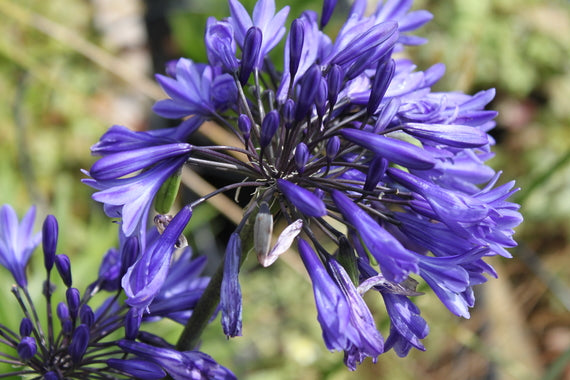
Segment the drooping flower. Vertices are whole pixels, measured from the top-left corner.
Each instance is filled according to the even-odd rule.
[[[327,259],[327,269],[306,241],[300,239],[298,244],[301,257],[311,278],[318,312],[318,318],[323,331],[323,338],[327,347],[331,350],[341,350],[345,352],[345,364],[352,370],[356,370],[356,364],[362,362],[365,357],[372,357],[374,361],[383,351],[383,339],[376,327],[370,311],[352,283],[344,269],[332,258]]]

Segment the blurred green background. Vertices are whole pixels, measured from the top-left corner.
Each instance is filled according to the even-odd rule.
[[[313,303],[311,286],[295,258],[284,260],[264,271],[249,260],[241,275],[244,298],[244,336],[226,341],[217,320],[205,333],[202,348],[244,379],[546,379],[570,379],[570,102],[570,2],[563,0],[418,0],[413,7],[432,11],[435,19],[416,34],[429,38],[429,44],[407,50],[421,70],[439,61],[447,65],[446,77],[434,88],[442,91],[459,90],[471,93],[494,86],[498,93],[492,107],[500,111],[494,136],[498,143],[491,166],[504,171],[503,180],[516,179],[522,190],[516,195],[526,220],[517,230],[518,248],[513,250],[514,259],[493,261],[501,277],[478,288],[478,303],[469,321],[453,317],[431,293],[415,299],[431,328],[424,352],[414,351],[403,360],[389,351],[374,366],[368,360],[353,373],[344,368],[341,353],[328,353],[322,341]],[[155,98],[163,96],[152,81],[152,73],[160,70],[165,60],[184,55],[200,61],[205,58],[202,40],[206,16],[227,17],[228,11],[224,0],[195,1],[79,0],[0,0],[0,204],[11,203],[21,216],[32,203],[38,205],[40,221],[48,212],[56,215],[61,225],[59,252],[71,255],[76,286],[81,289],[93,280],[94,270],[107,248],[116,244],[115,227],[103,214],[100,206],[90,199],[91,189],[80,183],[82,169],[88,169],[94,161],[88,149],[112,123],[140,130],[161,126],[149,112]],[[203,249],[224,250],[216,236],[227,219],[209,207],[193,218],[194,244]],[[10,293],[11,279],[5,270],[0,271],[0,319],[15,327],[19,318],[9,311],[14,302]],[[304,9],[320,10],[321,1],[277,1],[277,6],[292,5],[289,22]],[[367,299],[383,332],[389,328],[380,298],[371,294]],[[29,273],[32,288],[41,286],[41,260],[35,260]],[[341,1],[327,31],[333,36],[348,5]],[[173,343],[180,327],[164,322],[158,326]]]

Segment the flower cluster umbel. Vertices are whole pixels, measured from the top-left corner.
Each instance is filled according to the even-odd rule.
[[[23,313],[18,331],[0,323],[0,362],[10,364],[15,370],[0,374],[1,378],[25,376],[31,379],[60,380],[67,379],[159,379],[168,375],[173,379],[236,379],[230,371],[216,363],[210,356],[198,351],[179,351],[159,336],[139,329],[141,325],[164,318],[186,323],[209,280],[199,276],[205,264],[205,257],[192,259],[188,247],[172,262],[172,268],[166,275],[158,292],[145,307],[144,316],[139,309],[143,303],[140,299],[145,283],[126,283],[126,272],[139,270],[146,266],[149,278],[156,277],[158,265],[151,261],[159,261],[168,267],[176,242],[190,215],[189,209],[182,210],[161,235],[154,229],[147,234],[147,248],[143,251],[137,237],[122,237],[119,249],[110,249],[103,257],[97,279],[82,293],[74,287],[69,256],[57,252],[59,228],[56,218],[50,215],[44,220],[42,233],[32,233],[36,210],[32,207],[19,224],[15,211],[5,204],[0,210],[0,264],[10,271],[16,283],[11,289]],[[45,299],[45,313],[43,317],[28,286],[26,269],[32,252],[42,240],[46,275],[42,294]],[[54,271],[65,287],[65,300],[54,305],[56,290]],[[104,299],[95,300],[100,292],[107,295]],[[124,301],[123,291],[129,297]]]
[[[515,191],[513,181],[496,187],[500,175],[484,163],[492,157],[491,147],[495,143],[488,132],[495,126],[496,112],[484,109],[494,96],[494,89],[471,95],[455,92],[434,92],[430,88],[444,75],[444,65],[437,64],[422,72],[400,53],[406,46],[424,43],[425,39],[409,34],[433,18],[426,10],[411,11],[412,0],[388,0],[366,15],[367,0],[356,0],[334,40],[323,32],[334,10],[336,1],[324,0],[322,15],[306,10],[285,29],[289,6],[277,11],[273,0],[258,0],[251,16],[238,0],[229,0],[230,17],[222,20],[208,18],[205,36],[208,62],[200,63],[184,58],[167,65],[167,74],[155,77],[169,98],[156,102],[152,110],[161,117],[183,120],[176,128],[135,133],[122,126],[113,126],[92,149],[93,154],[101,156],[88,173],[87,183],[98,190],[92,198],[105,204],[107,215],[120,218],[125,236],[142,236],[154,201],[159,212],[166,215],[180,182],[176,179],[183,167],[197,167],[240,175],[240,179],[188,205],[191,209],[218,193],[239,188],[251,193],[251,201],[244,211],[244,216],[227,245],[223,279],[219,282],[223,329],[227,336],[241,335],[241,296],[238,278],[239,267],[252,244],[262,266],[270,265],[294,242],[312,280],[319,321],[326,347],[345,352],[345,363],[351,370],[366,357],[376,358],[390,348],[403,357],[414,347],[424,351],[422,340],[429,332],[428,326],[409,297],[417,296],[416,283],[423,280],[453,314],[467,318],[475,301],[472,287],[497,274],[483,258],[496,255],[511,257],[506,248],[515,246],[512,229],[523,221],[516,204],[506,201]],[[234,146],[199,146],[189,143],[191,135],[210,120],[229,130],[240,142]],[[369,289],[381,294],[392,324],[385,342],[362,296]],[[148,281],[146,272],[133,270],[126,273],[122,285]],[[281,219],[288,225],[272,248],[270,237],[274,223]],[[283,62],[275,62],[268,54],[283,40]],[[150,287],[139,310],[157,293]]]

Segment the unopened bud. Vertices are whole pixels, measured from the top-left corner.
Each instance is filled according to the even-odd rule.
[[[265,202],[261,202],[260,209],[256,217],[254,225],[254,248],[259,261],[262,262],[268,254],[270,249],[271,239],[273,228],[273,217],[270,212],[269,205]]]

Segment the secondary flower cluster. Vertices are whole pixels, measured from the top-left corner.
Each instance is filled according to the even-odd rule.
[[[11,289],[22,311],[22,317],[18,331],[0,323],[1,362],[10,364],[14,369],[11,373],[2,373],[0,377],[36,376],[33,379],[59,380],[68,379],[118,379],[125,378],[158,379],[168,375],[174,379],[235,379],[234,374],[200,351],[178,351],[159,336],[138,329],[142,325],[165,317],[185,324],[209,280],[199,275],[205,264],[205,257],[193,259],[188,248],[172,262],[173,267],[164,279],[158,294],[147,303],[143,299],[144,288],[151,284],[130,280],[129,273],[139,271],[145,266],[150,278],[159,276],[157,268],[171,265],[170,258],[179,235],[190,217],[190,210],[182,210],[161,235],[154,228],[147,236],[147,248],[142,250],[137,237],[123,238],[119,249],[110,249],[103,258],[97,279],[82,293],[73,286],[70,259],[64,254],[57,254],[58,226],[56,218],[50,215],[45,219],[41,233],[33,234],[35,208],[31,208],[20,223],[13,209],[5,204],[0,210],[0,264],[10,271],[16,283]],[[45,315],[34,303],[33,291],[28,290],[26,271],[31,254],[42,239],[46,277],[42,293],[45,300]],[[54,265],[65,288],[65,300],[54,305],[56,286],[54,282]],[[104,300],[94,301],[94,297],[103,291],[108,295]],[[123,302],[121,283],[128,298]],[[93,309],[89,303],[100,305]],[[153,261],[160,261],[162,265],[156,265]],[[141,313],[140,308],[144,308],[145,314]]]
[[[516,204],[506,201],[515,191],[513,181],[496,187],[500,175],[487,165],[494,142],[488,131],[494,127],[496,112],[484,109],[494,96],[493,89],[470,95],[454,92],[435,92],[430,89],[445,72],[441,63],[419,72],[411,60],[397,56],[406,46],[424,43],[422,38],[409,34],[433,18],[426,10],[411,11],[412,0],[389,0],[379,3],[373,14],[365,14],[367,0],[356,0],[334,40],[323,33],[337,1],[324,0],[322,15],[306,10],[285,29],[289,6],[277,11],[273,0],[258,0],[251,16],[238,0],[229,0],[230,17],[222,20],[208,19],[205,35],[208,63],[197,63],[183,57],[167,66],[167,75],[155,76],[169,98],[156,102],[153,111],[164,118],[183,119],[176,128],[135,133],[122,126],[113,126],[92,149],[93,154],[101,156],[88,173],[87,183],[98,190],[92,197],[105,205],[107,215],[120,218],[124,235],[144,237],[153,200],[161,214],[166,214],[180,183],[176,179],[184,165],[240,174],[241,179],[191,203],[190,209],[221,192],[241,188],[251,193],[251,201],[227,246],[221,290],[222,325],[226,336],[241,335],[241,295],[238,280],[239,266],[252,242],[261,265],[270,265],[295,242],[312,281],[318,316],[327,348],[345,352],[345,363],[351,370],[366,357],[374,359],[391,348],[402,357],[413,347],[424,351],[422,341],[430,329],[409,297],[421,295],[416,290],[417,281],[424,281],[452,313],[467,318],[475,301],[472,286],[486,281],[485,274],[497,275],[483,258],[495,255],[511,257],[505,248],[514,247],[513,228],[523,221]],[[151,272],[131,268],[122,282],[128,296],[147,291],[133,306],[143,313],[159,289],[145,284],[162,284],[164,262],[149,256],[144,264]],[[236,146],[198,146],[189,143],[191,135],[210,120],[224,127],[241,142]],[[370,288],[381,294],[392,325],[386,342],[361,296]],[[280,218],[289,225],[271,248],[271,229]],[[278,62],[268,55],[284,39],[283,60]]]

